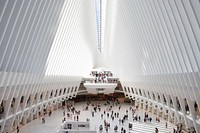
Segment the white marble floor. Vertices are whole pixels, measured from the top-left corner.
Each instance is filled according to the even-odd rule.
[[[150,123],[151,122],[146,123],[142,121],[143,119],[143,115],[144,111],[140,110],[135,113],[140,116],[141,116],[141,121],[134,121],[133,123],[132,115],[132,111],[129,110],[130,106],[129,104],[121,104],[121,110],[119,111],[119,105],[112,108],[114,112],[119,112],[119,117],[114,119],[114,122],[109,116],[109,118],[105,115],[103,115],[103,119],[101,118],[101,114],[103,114],[103,111],[106,110],[107,106],[103,105],[103,102],[101,105],[101,112],[97,111],[97,112],[93,118],[90,111],[94,108],[90,104],[88,111],[84,111],[82,107],[86,105],[86,102],[76,103],[75,106],[76,110],[80,110],[81,112],[79,116],[79,121],[86,121],[86,117],[90,119],[90,128],[91,130],[96,129],[99,133],[99,127],[100,125],[104,125],[104,120],[105,120],[110,123],[110,128],[108,132],[109,133],[117,133],[115,132],[114,131],[114,126],[118,124],[118,133],[120,133],[122,126],[126,131],[126,133],[130,132],[133,133],[154,133],[155,131],[155,127],[159,128],[159,133],[168,133],[173,131],[173,127],[175,126],[170,123],[168,123],[168,128],[165,128],[165,121],[161,119],[160,123],[156,123],[155,118],[156,116],[149,113],[149,116],[153,118],[152,122]],[[27,124],[20,128],[20,133],[54,133],[60,128],[62,121],[63,117],[64,118],[62,109],[57,109],[59,110],[54,111],[50,117],[46,115],[45,118],[46,122],[43,125],[42,122],[41,118],[39,118]],[[126,110],[128,110],[128,119],[123,125],[119,123],[119,118],[123,119],[124,114],[126,114]],[[133,125],[132,131],[129,131],[128,125],[131,121]],[[71,121],[75,118],[72,115],[72,118],[66,119],[70,121]],[[105,128],[104,131],[100,133],[105,133]],[[111,110],[109,113],[111,114]]]

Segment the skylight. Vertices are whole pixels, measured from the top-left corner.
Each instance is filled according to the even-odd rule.
[[[97,28],[98,42],[98,51],[101,52],[102,52],[101,41],[101,27],[102,23],[101,25],[102,16],[101,11],[102,13],[102,5],[101,7],[102,3],[102,0],[97,0],[95,1],[96,13],[96,22]]]

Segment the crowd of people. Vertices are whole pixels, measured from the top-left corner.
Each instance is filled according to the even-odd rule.
[[[122,118],[118,118],[120,117],[120,114],[121,106],[120,106],[118,101],[116,100],[112,102],[110,101],[106,101],[104,104],[104,106],[106,106],[105,110],[103,110],[102,114],[101,112],[101,103],[95,103],[97,104],[91,103],[92,108],[93,107],[91,111],[92,113],[92,117],[94,117],[94,114],[98,112],[100,112],[101,113],[100,116],[101,114],[101,119],[104,119],[103,124],[104,122],[103,126],[102,123],[99,127],[99,131],[103,132],[101,131],[105,130],[107,133],[111,130],[110,127],[111,123],[109,122],[109,118],[113,123],[115,119],[116,120],[119,119],[119,124],[122,125],[127,121],[128,119],[128,115],[126,114],[124,114]],[[119,127],[119,125],[115,125],[113,129],[114,131],[115,132],[117,132]],[[126,129],[122,126],[121,129],[121,133],[126,133]],[[118,106],[119,104],[119,110],[114,110],[113,108],[114,106]],[[90,103],[89,104],[90,106]]]
[[[117,82],[117,79],[111,79],[113,80],[109,79],[108,78],[108,77],[112,77],[114,75],[109,71],[93,71],[89,74],[94,77],[95,77],[95,78],[94,82],[97,83],[106,83],[109,82],[107,83],[115,82],[113,83]]]
[[[100,114],[100,118],[103,120],[103,124],[100,124],[98,128],[99,130],[99,132],[107,132],[107,133],[111,130],[115,131],[113,132],[118,132],[125,133],[127,132],[127,128],[125,123],[129,123],[130,122],[130,118],[132,118],[133,122],[136,121],[140,122],[141,121],[141,117],[138,113],[138,107],[130,106],[130,108],[125,110],[124,114],[122,114],[121,110],[121,106],[119,102],[117,101],[105,101],[102,105],[102,102],[98,102],[92,101],[94,102],[87,102],[86,105],[83,106],[83,111],[91,111],[91,117],[95,117],[98,114]],[[74,117],[74,121],[79,121],[80,110],[76,110],[74,106],[70,105],[71,106],[67,105],[64,109],[63,107],[63,113],[64,119],[61,121],[63,122],[67,120],[68,119],[73,119]],[[144,115],[143,119],[145,123],[148,122],[152,122],[152,118],[149,116],[148,112],[145,112]],[[115,125],[113,129],[111,129],[111,124],[116,120],[120,121]],[[155,127],[155,133],[158,133],[159,130],[158,127]],[[160,118],[158,117],[156,117],[156,121],[159,123],[160,122]],[[167,127],[167,121],[166,123],[166,129]],[[116,111],[116,107],[118,108]],[[133,114],[130,116],[128,115]],[[88,120],[90,119],[89,117]],[[121,127],[120,129],[118,128]],[[67,119],[66,117],[67,115]]]
[[[97,125],[99,132],[104,132],[108,133],[112,131],[119,133],[126,133],[130,127],[128,129],[127,124],[130,125],[130,122],[135,122],[135,121],[147,123],[152,123],[153,118],[147,113],[149,112],[144,112],[144,115],[140,116],[142,112],[138,113],[139,111],[138,107],[130,106],[126,109],[123,108],[124,112],[120,109],[122,109],[121,103],[120,105],[119,101],[115,100],[116,101],[105,101],[104,103],[96,101],[88,102],[84,105],[82,106],[82,110],[85,111],[90,111],[91,113],[91,117],[87,117],[87,121],[89,121],[94,117],[98,117],[99,114],[101,116],[99,117],[103,122],[104,123],[99,123],[98,127]],[[79,114],[81,114],[80,108],[76,110],[76,106],[72,105],[66,105],[63,109],[63,116],[62,123],[70,119],[70,120],[79,121],[80,117],[83,117]],[[160,118],[156,116],[154,122],[160,123]],[[155,127],[155,133],[159,133],[159,127]],[[165,122],[165,128],[168,128],[168,124],[169,123]],[[42,119],[42,123],[45,123],[45,119]],[[178,133],[177,130],[174,130],[174,133]]]
[[[63,117],[64,115],[62,122],[63,123],[68,119],[72,119],[72,117],[74,117],[74,121],[79,121],[79,116],[81,112],[80,110],[76,110],[75,107],[76,106],[71,105],[67,105],[65,108],[63,105]]]

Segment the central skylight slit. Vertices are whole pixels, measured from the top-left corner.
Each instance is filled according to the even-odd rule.
[[[98,47],[97,47],[99,52],[102,52],[101,41],[101,27],[102,13],[101,15],[102,10],[102,6],[101,6],[102,4],[102,0],[97,0],[95,1],[96,11],[96,22],[97,28],[98,42]]]

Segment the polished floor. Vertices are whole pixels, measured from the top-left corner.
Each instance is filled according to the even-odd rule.
[[[136,111],[136,114],[141,117],[140,121],[133,121],[132,115],[132,111],[130,111],[130,104],[122,104],[115,106],[111,109],[115,112],[119,112],[119,116],[120,117],[113,120],[109,117],[108,119],[107,115],[103,115],[103,120],[100,115],[109,107],[104,105],[104,103],[101,103],[101,112],[97,111],[93,118],[91,113],[93,109],[93,107],[90,103],[89,109],[86,111],[82,109],[86,107],[86,102],[80,102],[82,103],[77,103],[75,104],[75,108],[76,110],[80,110],[81,112],[79,116],[79,121],[86,121],[87,118],[91,119],[90,120],[90,128],[91,130],[95,130],[99,132],[99,127],[100,125],[104,125],[104,120],[105,120],[110,123],[110,128],[108,132],[109,133],[114,133],[114,126],[118,124],[118,133],[120,133],[122,126],[126,131],[126,133],[153,133],[155,132],[155,128],[157,127],[159,131],[159,133],[167,133],[171,132],[172,133],[173,129],[175,126],[170,123],[168,123],[168,127],[166,129],[165,124],[165,120],[161,119],[160,123],[156,122],[155,117],[156,119],[156,116],[152,114],[149,113],[149,116],[153,118],[152,122],[144,122],[143,119],[144,112],[141,110]],[[64,118],[63,113],[63,109],[59,109],[55,111],[54,111],[50,117],[46,114],[45,119],[46,120],[45,124],[42,124],[42,118],[39,118],[27,124],[20,128],[20,133],[56,133],[56,132],[60,127],[62,123],[62,119]],[[126,120],[124,124],[119,123],[119,119],[121,118],[121,120],[126,113],[126,110],[128,110],[128,120]],[[133,125],[133,126],[132,130],[129,130],[128,125],[130,121]],[[67,121],[74,121],[74,116],[73,114],[71,118],[67,118]],[[106,133],[105,128],[104,128],[102,133]],[[111,115],[111,111],[106,111],[107,114],[107,112]],[[119,111],[119,106],[121,106],[121,110]]]

